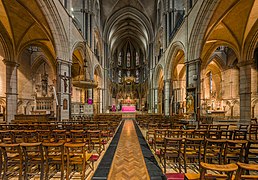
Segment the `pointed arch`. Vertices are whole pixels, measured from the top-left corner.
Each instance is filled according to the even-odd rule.
[[[185,54],[185,47],[183,43],[179,41],[177,41],[173,43],[169,48],[167,59],[166,66],[165,74],[166,73],[164,76],[167,78],[165,79],[172,79],[172,77],[171,77],[173,73],[172,72],[177,63],[176,61],[175,63],[175,59],[177,55],[180,50]]]

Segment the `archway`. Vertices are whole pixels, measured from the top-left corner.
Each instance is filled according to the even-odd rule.
[[[233,118],[238,118],[240,114],[240,109],[236,109],[239,105],[225,102],[239,102],[239,73],[238,60],[234,50],[228,46],[218,45],[212,50],[208,59],[204,58],[202,63],[201,78],[201,115],[207,115],[216,116],[216,118],[222,118],[226,116]],[[232,108],[234,109],[234,113],[232,115]],[[203,54],[207,55],[209,52],[203,53]]]
[[[173,57],[172,62],[173,62],[172,67],[172,75],[171,73],[172,81],[172,96],[173,94],[172,101],[172,110],[173,114],[176,114],[181,115],[185,113],[186,113],[186,76],[185,59],[185,55],[183,51],[183,50],[180,49],[175,52],[177,54]]]
[[[3,47],[1,41],[0,42],[0,121],[5,121],[6,111],[6,93],[5,95],[6,91],[6,67],[3,61],[4,57],[5,56]]]
[[[156,80],[157,86],[157,94],[155,94],[155,95],[157,99],[155,103],[155,109],[157,109],[157,113],[158,113],[162,114],[164,110],[164,96],[165,98],[164,93],[164,74],[163,70],[161,66],[159,66],[157,70]]]
[[[94,88],[93,93],[93,110],[94,114],[101,113],[103,112],[103,94],[102,79],[102,75],[100,66],[96,66],[98,67],[95,67],[94,74],[94,81],[97,82],[97,86],[98,87]]]
[[[24,115],[33,114],[50,114],[53,116],[55,116],[56,109],[54,89],[56,86],[56,69],[54,60],[53,56],[47,47],[43,45],[37,44],[31,44],[23,48],[19,56],[18,62],[19,66],[17,74],[18,78],[17,86],[18,88],[18,109],[17,114],[26,114]]]

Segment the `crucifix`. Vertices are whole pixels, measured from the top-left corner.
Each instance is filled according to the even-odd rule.
[[[66,72],[64,72],[64,75],[61,75],[61,79],[63,80],[64,84],[64,92],[67,92],[68,82],[69,78],[66,74]]]

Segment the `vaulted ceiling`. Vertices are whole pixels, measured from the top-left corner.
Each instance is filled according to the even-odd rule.
[[[25,0],[0,0],[0,33],[5,36],[4,38],[7,42],[9,39],[9,46],[17,52],[20,53],[23,49],[29,45],[34,43],[41,44],[46,47],[47,47],[50,53],[54,54],[54,50],[52,42],[53,42],[53,38],[49,26],[45,17],[35,0],[31,1]]]
[[[155,13],[155,1],[143,0],[111,0],[109,1],[103,0],[100,2],[101,8],[101,18],[104,23],[104,35],[112,53],[115,49],[120,48],[128,41],[136,47],[134,48],[140,49],[146,53],[148,44],[151,40],[153,32],[153,25]]]
[[[236,53],[238,52],[237,56],[240,58],[240,53],[243,55],[247,50],[245,46],[250,43],[252,37],[257,33],[258,25],[258,0],[229,0],[225,1],[221,0],[212,17],[209,24],[205,37],[205,42],[203,50],[202,59],[207,60],[216,47],[223,45],[228,46],[233,49]],[[241,52],[242,48],[243,52]]]

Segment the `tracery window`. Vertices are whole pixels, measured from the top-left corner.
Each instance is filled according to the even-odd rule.
[[[130,63],[131,57],[130,52],[127,52],[127,67],[130,67]]]
[[[122,53],[120,51],[118,59],[118,65],[121,66],[122,62]]]
[[[137,68],[136,73],[136,77],[135,82],[138,83],[139,83],[139,70]]]
[[[140,65],[139,64],[139,55],[137,51],[136,53],[136,66]]]

